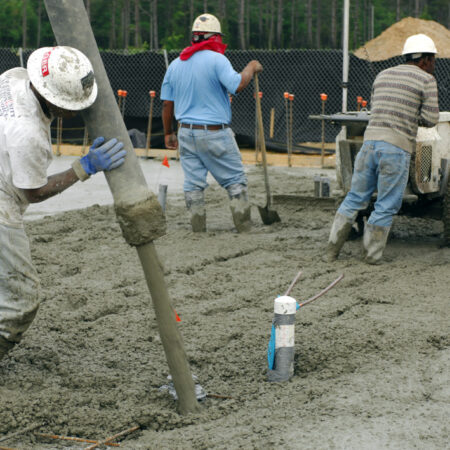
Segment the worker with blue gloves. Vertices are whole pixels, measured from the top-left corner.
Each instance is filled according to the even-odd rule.
[[[74,48],[59,46],[38,49],[30,55],[26,68],[15,68],[0,74],[0,360],[19,341],[34,319],[39,305],[39,281],[36,270],[32,263],[29,241],[23,227],[23,215],[29,203],[40,202],[62,192],[79,180],[84,181],[97,172],[112,170],[124,162],[126,154],[122,143],[114,139],[107,141],[102,137],[96,138],[87,155],[76,161],[68,170],[47,177],[47,172],[52,156],[50,125],[55,117],[69,118],[93,104],[97,95],[97,88],[91,63],[86,56]]]

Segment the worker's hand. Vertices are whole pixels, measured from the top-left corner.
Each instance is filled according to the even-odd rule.
[[[255,60],[252,61],[253,65],[254,73],[261,73],[263,69],[263,67],[259,61]]]
[[[165,147],[168,149],[177,149],[178,147],[178,142],[177,137],[175,133],[165,134]]]
[[[89,150],[88,154],[80,159],[81,165],[88,175],[92,175],[100,171],[108,171],[119,167],[125,161],[126,151],[123,147],[123,143],[114,138],[105,143],[104,137],[99,137],[94,140],[92,145]]]

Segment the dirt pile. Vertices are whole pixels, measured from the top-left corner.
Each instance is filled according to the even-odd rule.
[[[379,61],[384,60],[401,55],[402,49],[405,41],[409,36],[420,33],[426,34],[434,41],[438,51],[438,57],[443,58],[450,58],[450,30],[444,26],[434,21],[425,20],[407,17],[389,27],[378,36],[365,44],[353,53],[361,59],[369,59],[372,61]]]

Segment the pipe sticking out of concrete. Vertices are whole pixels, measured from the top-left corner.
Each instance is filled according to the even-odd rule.
[[[275,299],[274,304],[274,316],[273,323],[275,334],[275,347],[274,364],[272,370],[269,370],[267,375],[270,382],[282,382],[287,381],[292,377],[293,373],[295,325],[296,300],[289,296],[282,296]]]
[[[104,136],[106,140],[115,137],[122,141],[128,152],[125,162],[120,168],[104,173],[113,196],[115,211],[125,239],[131,245],[136,247],[150,292],[154,306],[160,334],[170,371],[178,397],[178,409],[181,414],[196,412],[199,408],[195,393],[194,384],[183,346],[181,336],[176,325],[174,312],[170,301],[161,266],[153,241],[165,233],[165,220],[164,215],[155,195],[149,191],[119,110],[97,47],[84,4],[82,0],[44,0],[46,8],[58,45],[72,46],[83,52],[90,60],[93,66],[99,90],[98,98],[92,107],[82,113],[89,135],[93,137]]]

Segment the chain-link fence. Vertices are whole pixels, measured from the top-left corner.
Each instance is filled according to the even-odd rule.
[[[226,54],[236,71],[241,71],[251,59],[258,59],[265,68],[259,77],[260,89],[263,93],[262,106],[266,143],[269,149],[286,151],[286,104],[283,94],[287,92],[294,94],[293,107],[293,133],[294,151],[307,151],[308,146],[304,143],[321,141],[321,122],[308,119],[310,114],[320,114],[322,109],[321,93],[327,93],[326,113],[340,112],[342,108],[342,50],[256,50],[250,51],[230,50]],[[136,128],[142,132],[146,133],[150,101],[149,90],[155,90],[157,94],[153,107],[153,117],[152,148],[163,146],[161,122],[162,103],[159,99],[160,89],[166,68],[166,55],[168,64],[178,56],[180,52],[170,52],[166,54],[151,51],[132,54],[114,51],[103,51],[101,55],[114,92],[120,89],[127,91],[125,107],[125,121],[128,128]],[[369,101],[372,83],[377,73],[384,69],[402,63],[402,58],[398,57],[383,61],[375,62],[365,61],[350,54],[348,93],[348,110],[356,110],[356,100],[358,95]],[[240,145],[254,145],[255,127],[255,103],[252,85],[234,97],[232,103],[232,127],[236,134]],[[438,59],[436,63],[436,74],[439,90],[439,103],[441,111],[450,110],[450,59]],[[0,72],[20,65],[20,56],[9,49],[0,49]],[[333,142],[336,135],[339,130],[331,125],[326,125],[326,142]],[[269,132],[269,126],[272,108],[273,110],[273,137]],[[25,51],[22,59],[25,64],[31,51]]]

